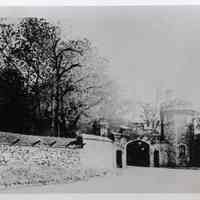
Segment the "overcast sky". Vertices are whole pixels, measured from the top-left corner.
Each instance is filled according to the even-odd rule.
[[[151,101],[155,96],[155,89],[158,87],[163,87],[175,90],[178,95],[192,101],[196,105],[200,106],[200,7],[186,7],[182,6],[170,7],[148,6],[150,7],[106,7],[62,8],[50,8],[8,9],[0,10],[2,16],[10,16],[14,17],[29,16],[42,16],[50,18],[56,21],[60,20],[63,27],[65,27],[66,31],[77,38],[87,37],[98,48],[100,55],[107,57],[110,61],[110,74],[112,78],[116,80],[127,97],[134,101],[138,101],[142,100]]]

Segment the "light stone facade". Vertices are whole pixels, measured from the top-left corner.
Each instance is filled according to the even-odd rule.
[[[196,111],[189,109],[170,109],[163,111],[164,121],[164,137],[168,145],[168,165],[173,166],[189,166],[191,163],[191,146],[193,138],[193,119],[196,117],[197,113]]]
[[[139,138],[132,139],[129,137],[125,137],[124,135],[116,134],[115,139],[117,146],[118,150],[122,150],[123,167],[127,166],[127,144],[138,140],[139,141],[147,143],[149,146],[149,157],[150,161],[149,166],[154,167],[156,166],[155,161],[155,150],[159,157],[159,166],[164,167],[182,167],[193,166],[192,159],[192,154],[195,150],[193,146],[194,140],[194,120],[200,115],[197,111],[190,107],[186,106],[188,107],[181,106],[168,107],[162,110],[161,117],[162,122],[163,126],[162,133],[160,132],[159,137],[152,133],[148,133],[143,130],[143,134],[137,134]]]

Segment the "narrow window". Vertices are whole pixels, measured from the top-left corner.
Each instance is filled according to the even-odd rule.
[[[179,157],[185,157],[186,153],[186,149],[185,145],[180,145],[179,148]]]

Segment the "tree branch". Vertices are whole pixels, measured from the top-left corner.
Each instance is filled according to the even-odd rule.
[[[82,67],[83,66],[79,63],[75,64],[73,64],[69,67],[65,69],[61,72],[60,71],[59,78],[59,79],[67,72],[68,72],[74,68],[78,67]]]
[[[83,51],[82,50],[78,50],[70,47],[67,48],[63,48],[65,49],[60,50],[60,52],[57,52],[59,53],[55,56],[57,57],[61,56],[64,52],[71,52],[69,51],[74,52],[81,54],[82,54]]]

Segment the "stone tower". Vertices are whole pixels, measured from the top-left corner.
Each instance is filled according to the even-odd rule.
[[[191,145],[193,137],[193,120],[197,115],[198,113],[190,106],[181,105],[177,106],[178,105],[174,106],[171,106],[166,108],[162,110],[163,130],[163,136],[168,145],[168,165],[173,166],[187,166],[190,164],[191,160],[191,154],[192,150],[191,149]]]

